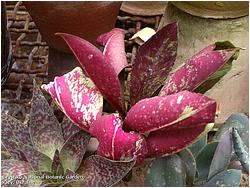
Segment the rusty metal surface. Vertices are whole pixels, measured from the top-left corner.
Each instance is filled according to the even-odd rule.
[[[35,24],[23,5],[22,2],[6,2],[8,25],[11,36],[11,41],[13,52],[13,56],[15,61],[9,78],[4,88],[2,88],[1,95],[1,108],[2,112],[12,115],[24,122],[28,119],[30,108],[30,102],[32,95],[32,79],[35,77],[39,84],[47,83],[48,71],[48,46],[40,34]],[[127,57],[129,63],[133,62],[138,48],[137,44],[129,40],[135,32],[144,27],[150,27],[157,30],[161,16],[154,16],[148,17],[136,16],[120,11],[119,15],[116,22],[116,27],[125,29],[125,41]],[[125,77],[128,78],[131,68],[127,68],[125,71]],[[128,90],[126,90],[126,97],[128,97]]]

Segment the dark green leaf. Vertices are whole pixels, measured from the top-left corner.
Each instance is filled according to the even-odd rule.
[[[208,144],[207,144],[198,154],[196,158],[196,162],[199,175],[198,180],[199,181],[206,180],[208,176],[209,172],[209,171],[214,154],[218,144],[218,142],[212,142]]]
[[[194,156],[195,158],[199,152],[207,143],[207,134],[206,134],[204,135],[198,139],[195,143],[188,147]]]
[[[214,139],[215,140],[219,140],[223,134],[225,132],[231,128],[233,127],[237,128],[237,130],[240,136],[244,143],[248,148],[249,144],[249,120],[248,118],[245,114],[241,113],[237,113],[233,114],[226,120],[224,124],[220,126],[218,132],[215,134]]]
[[[187,177],[187,181],[190,186],[193,182],[195,178],[196,172],[196,162],[194,157],[191,151],[187,148],[185,149],[178,153],[178,154],[181,158],[182,160],[185,164],[186,169],[185,169]]]
[[[172,155],[154,160],[150,166],[145,176],[145,186],[156,187],[180,187],[178,186],[184,187],[186,184],[186,177],[184,164],[183,164],[181,159],[178,155],[174,154],[175,155]]]
[[[233,151],[231,134],[231,130],[229,130],[223,134],[215,151],[210,168],[209,174],[208,177],[209,179],[216,174],[226,169],[227,169],[228,166],[230,162]]]
[[[206,183],[201,186],[205,187],[239,187],[241,179],[241,171],[239,170],[234,169],[230,169],[221,172],[213,177]]]

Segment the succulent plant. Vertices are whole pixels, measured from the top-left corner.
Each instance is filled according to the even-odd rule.
[[[11,155],[10,159],[2,160],[1,170],[2,176],[1,186],[72,186],[76,185],[85,186],[110,186],[121,180],[131,169],[135,163],[135,157],[126,161],[114,161],[98,155],[92,155],[84,158],[85,152],[91,136],[86,132],[77,126],[67,118],[63,119],[62,123],[59,123],[49,105],[36,84],[34,82],[34,92],[32,100],[32,106],[30,116],[30,121],[29,125],[25,125],[18,120],[6,114],[2,114],[2,130],[1,134],[2,140],[2,144]]]
[[[146,186],[168,186],[172,187],[179,186],[199,186],[210,187],[225,186],[230,187],[239,186],[241,179],[241,170],[232,169],[228,169],[229,164],[233,153],[233,148],[232,129],[225,132],[222,136],[219,141],[214,141],[209,143],[205,142],[205,143],[197,153],[195,158],[190,149],[187,148],[178,153],[179,154],[172,155],[159,159],[153,161],[145,176],[145,182]],[[204,135],[200,138],[198,146],[202,146],[200,143],[204,142]]]
[[[238,133],[237,129],[233,127],[232,133],[233,141],[234,150],[242,165],[242,166],[247,173],[249,174],[249,155],[247,151],[245,149],[244,144],[239,134]]]
[[[171,23],[160,30],[141,46],[132,65],[131,77],[129,86],[130,94],[130,105],[125,106],[124,89],[123,90],[124,80],[120,79],[123,71],[128,64],[126,58],[124,43],[124,31],[116,28],[98,37],[97,42],[104,47],[103,53],[87,41],[76,36],[62,33],[58,33],[66,42],[78,60],[83,69],[77,68],[62,76],[55,77],[54,81],[42,86],[52,97],[57,104],[68,117],[81,128],[99,140],[98,154],[113,160],[124,160],[136,155],[136,165],[140,165],[145,158],[152,158],[166,156],[179,152],[195,141],[205,130],[206,124],[214,122],[216,110],[216,102],[205,95],[200,94],[209,89],[229,71],[233,60],[237,58],[239,48],[234,47],[230,42],[219,42],[208,46],[193,56],[175,71],[171,72],[177,55],[177,23]],[[102,95],[107,103],[111,104],[115,110],[110,114],[103,112]]]

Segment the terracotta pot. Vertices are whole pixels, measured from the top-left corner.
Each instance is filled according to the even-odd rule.
[[[236,46],[246,48],[246,50],[241,50],[239,57],[236,61],[233,62],[233,66],[229,73],[222,78],[223,79],[205,94],[215,99],[220,106],[220,114],[217,123],[221,123],[234,112],[238,112],[249,113],[248,107],[249,83],[248,77],[249,73],[248,69],[249,65],[249,59],[248,55],[249,47],[249,17],[247,16],[231,19],[218,19],[204,18],[185,13],[189,10],[182,11],[170,3],[169,2],[160,24],[160,28],[167,24],[178,20],[178,40],[177,63],[176,67],[209,44],[219,41],[231,41]],[[207,12],[205,10],[203,14],[204,16]],[[233,1],[231,5],[236,5]],[[178,2],[174,2],[175,5]]]
[[[155,2],[145,1],[125,1],[122,3],[121,10],[123,11],[134,15],[147,16],[152,16],[161,15],[164,13],[167,3],[167,1],[159,1]]]
[[[192,1],[188,1],[180,2],[182,1],[177,1],[171,3],[175,5],[175,6],[183,11],[184,11],[195,16],[197,16],[205,18],[224,19],[231,18],[235,18],[244,16],[248,15],[248,8],[249,6],[247,1],[219,1]]]
[[[103,33],[107,32],[113,28],[118,15],[121,4],[121,2],[108,2],[102,1],[98,2],[88,2],[80,1],[76,2],[64,1],[26,1],[22,3],[24,3],[27,9],[42,35],[42,36],[49,45],[49,46],[61,51],[68,52],[70,51],[64,41],[59,37],[54,35],[55,33],[60,32],[68,33],[76,35],[85,39],[91,42],[91,43],[95,43],[97,36]]]

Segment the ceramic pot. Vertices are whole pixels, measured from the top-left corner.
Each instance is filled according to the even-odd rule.
[[[249,20],[248,16],[238,17],[231,19],[217,19],[205,18],[188,14],[189,10],[184,11],[176,7],[172,3],[168,3],[165,13],[160,23],[160,28],[167,24],[178,20],[178,39],[177,64],[175,68],[186,60],[209,44],[219,41],[231,41],[236,46],[246,48],[246,50],[241,50],[237,60],[233,62],[233,66],[229,73],[222,78],[223,79],[205,94],[215,99],[220,106],[220,114],[216,121],[217,123],[221,123],[234,112],[238,112],[249,113],[248,108],[249,82],[248,78],[249,70],[248,72],[249,62],[248,54],[249,48]],[[202,13],[203,16],[208,13],[203,9],[198,11]],[[230,10],[236,2],[232,2]],[[235,15],[230,16],[226,15],[233,18]],[[174,2],[175,5],[177,2]]]
[[[69,52],[68,48],[64,41],[59,37],[54,34],[58,32],[62,32],[76,35],[87,40],[92,43],[95,43],[97,36],[103,33],[107,32],[113,28],[118,15],[121,4],[121,2],[103,1],[97,2],[71,1],[25,1],[24,4],[38,28],[43,37],[50,47],[54,48],[60,51]]]

